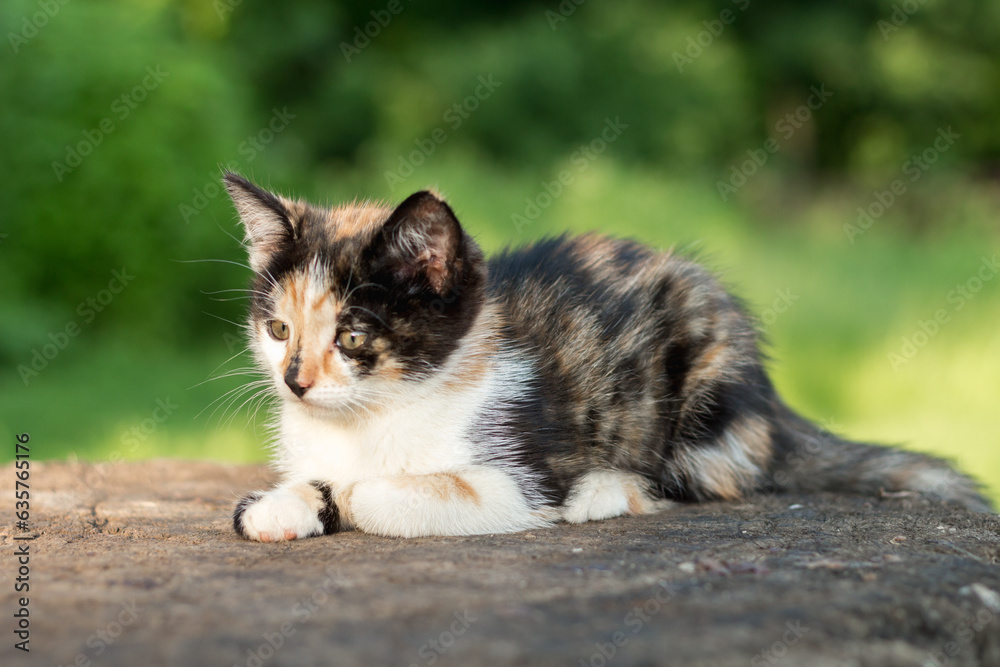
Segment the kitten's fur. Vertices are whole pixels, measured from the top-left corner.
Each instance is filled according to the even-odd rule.
[[[990,509],[971,480],[929,456],[840,440],[796,415],[779,400],[764,370],[754,327],[741,304],[701,267],[683,257],[600,236],[559,237],[486,259],[445,202],[430,192],[415,193],[396,208],[364,203],[326,209],[278,197],[231,173],[224,180],[245,226],[254,278],[249,326],[256,358],[282,400],[276,459],[284,480],[272,490],[247,496],[237,504],[233,524],[239,535],[262,541],[295,539],[352,528],[387,536],[456,535],[518,531],[562,521],[577,522],[658,511],[677,501],[741,498],[756,490],[837,490],[873,495],[881,489],[926,492],[984,512]],[[360,347],[352,349],[353,332],[367,335]]]

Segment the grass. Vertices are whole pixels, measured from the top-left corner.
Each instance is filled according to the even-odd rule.
[[[764,219],[753,207],[722,203],[710,181],[680,180],[620,168],[608,158],[599,158],[519,233],[510,217],[525,212],[525,197],[534,199],[553,175],[496,173],[464,161],[428,166],[392,196],[438,182],[468,227],[489,251],[547,234],[595,229],[697,254],[747,300],[769,338],[772,374],[779,389],[793,407],[852,438],[895,443],[948,457],[984,483],[993,499],[1000,502],[1000,448],[996,447],[995,418],[1000,361],[998,277],[990,276],[970,298],[955,299],[957,286],[971,283],[999,238],[979,221],[916,237],[904,231],[899,220],[888,215],[851,244],[841,228],[859,202],[829,200]],[[14,433],[29,431],[37,458],[132,459],[163,456],[245,462],[266,459],[263,412],[254,418],[238,404],[212,416],[212,401],[241,384],[240,376],[199,384],[231,353],[221,341],[196,350],[158,350],[154,357],[124,332],[113,340],[85,333],[26,388],[14,373],[1,382],[0,429],[10,443]],[[386,193],[383,183],[365,183],[345,174],[325,200]],[[158,402],[168,400],[177,406],[161,424],[154,421]],[[940,310],[947,316],[925,341],[919,332]],[[911,358],[900,364],[904,341],[917,339]]]
[[[7,398],[0,413],[0,427],[10,442],[14,433],[28,432],[31,436],[32,458],[97,460],[135,460],[153,457],[169,457],[241,462],[262,461],[266,457],[260,443],[266,435],[262,418],[255,421],[245,410],[214,410],[221,403],[212,403],[228,391],[242,385],[240,376],[202,383],[227,356],[225,348],[192,354],[163,349],[154,357],[137,347],[121,347],[102,341],[81,342],[79,348],[65,351],[72,358],[59,357],[26,388],[17,378],[4,384],[1,390]]]

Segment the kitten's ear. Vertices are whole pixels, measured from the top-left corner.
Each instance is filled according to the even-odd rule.
[[[383,227],[377,244],[379,253],[384,253],[382,259],[388,260],[398,278],[412,280],[423,274],[435,292],[444,295],[454,284],[463,267],[462,247],[463,243],[463,232],[460,224],[450,207],[443,201],[428,191],[421,191],[410,196],[395,209]]]
[[[245,228],[247,241],[249,246],[249,260],[251,268],[258,272],[265,268],[271,256],[279,249],[294,239],[294,231],[287,209],[279,197],[258,187],[235,173],[227,172],[224,176],[225,186]]]

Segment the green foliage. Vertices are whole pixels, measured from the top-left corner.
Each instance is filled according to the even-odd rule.
[[[50,330],[78,317],[77,304],[106,287],[113,270],[126,267],[137,276],[129,290],[130,308],[109,308],[93,324],[99,331],[120,325],[142,338],[163,341],[184,340],[183,323],[201,308],[191,297],[195,286],[216,283],[226,274],[217,270],[177,266],[169,260],[232,255],[232,243],[204,214],[198,224],[185,224],[177,209],[194,188],[218,177],[208,175],[212,167],[232,153],[247,114],[243,82],[232,81],[222,64],[222,53],[179,37],[171,11],[142,9],[129,4],[68,3],[14,56],[6,52],[0,74],[4,103],[0,108],[0,159],[5,177],[0,182],[0,195],[5,203],[5,269],[0,279],[7,311],[18,315],[0,318],[0,358],[11,360]],[[14,16],[29,15],[38,5],[18,2],[4,5],[5,26],[17,26]],[[229,218],[220,204],[220,221]]]

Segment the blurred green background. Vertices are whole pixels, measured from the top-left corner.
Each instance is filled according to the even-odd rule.
[[[698,254],[750,303],[770,341],[775,383],[794,407],[843,435],[896,443],[954,458],[1000,501],[1000,457],[996,425],[1000,377],[997,208],[1000,143],[1000,3],[967,0],[807,2],[681,1],[464,3],[456,0],[250,3],[239,0],[8,0],[0,6],[4,43],[0,49],[0,295],[0,428],[11,459],[15,433],[30,432],[35,458],[113,460],[163,456],[255,461],[266,459],[266,409],[247,392],[240,327],[245,303],[235,291],[247,284],[236,218],[218,183],[224,165],[285,193],[330,203],[357,197],[397,200],[430,184],[440,189],[488,251],[558,231],[596,229]]]

